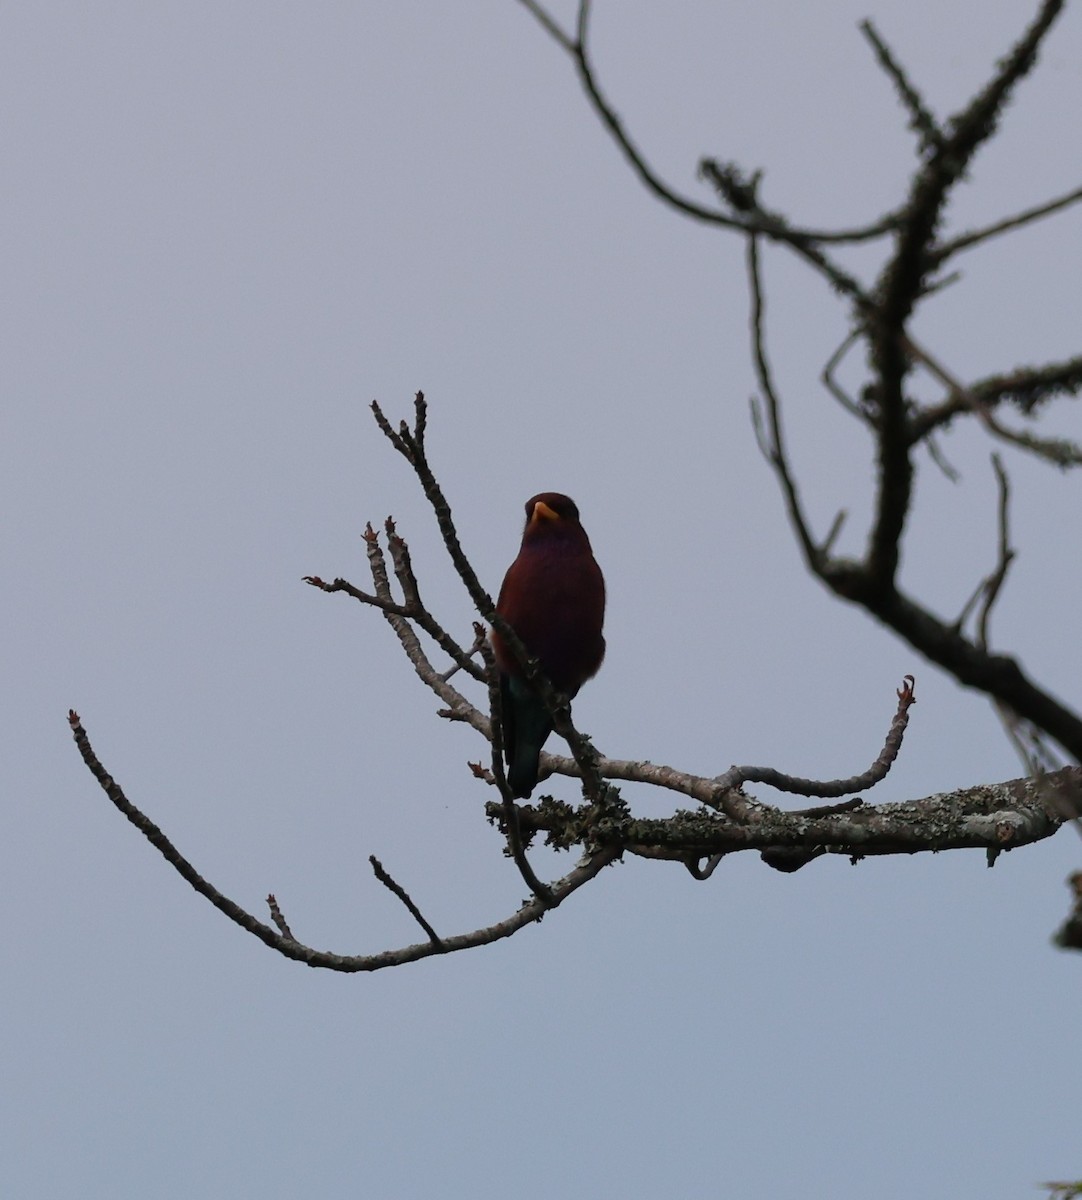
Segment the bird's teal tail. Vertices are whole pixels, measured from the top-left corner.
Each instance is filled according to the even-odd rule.
[[[551,719],[541,700],[524,681],[505,675],[501,681],[502,687],[505,752],[508,765],[508,781],[514,798],[528,798],[538,781],[539,755],[552,729]]]

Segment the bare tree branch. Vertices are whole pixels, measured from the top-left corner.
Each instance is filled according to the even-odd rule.
[[[1052,200],[1025,210],[1015,215],[978,230],[970,231],[939,244],[932,253],[933,262],[938,266],[961,251],[975,247],[998,235],[1016,230],[1043,218],[1054,214],[1082,200],[1082,186]]]
[[[874,591],[884,592],[892,585],[898,564],[898,548],[911,500],[912,468],[906,446],[906,407],[903,384],[910,362],[902,335],[934,265],[931,253],[943,207],[979,147],[994,133],[1000,115],[1015,85],[1033,66],[1040,43],[1063,6],[1063,0],[1044,0],[1035,21],[997,68],[987,86],[946,124],[944,135],[913,180],[893,254],[881,274],[876,291],[876,318],[869,326],[871,359],[879,377],[877,392],[880,437],[877,512],[868,555],[869,583]]]
[[[996,474],[999,491],[998,517],[999,539],[998,563],[995,569],[985,582],[983,596],[977,621],[978,644],[984,649],[989,649],[989,624],[991,612],[1000,594],[1015,554],[1010,544],[1009,523],[1010,483],[999,455],[993,454],[992,463]]]
[[[822,249],[822,245],[833,242],[861,240],[855,236],[832,237],[820,232],[793,228],[779,215],[762,207],[758,197],[758,188],[762,175],[760,170],[748,176],[737,164],[720,162],[713,158],[703,158],[699,165],[699,173],[735,211],[747,214],[740,227],[747,234],[757,234],[786,246],[826,278],[837,292],[851,299],[858,311],[864,312],[871,302],[865,289],[852,274],[844,269]],[[876,237],[893,229],[895,222],[892,217],[884,228],[875,232]]]
[[[766,350],[764,323],[765,303],[761,277],[757,236],[747,238],[747,267],[752,297],[751,326],[753,353],[757,377],[766,405],[766,427],[753,400],[752,413],[760,448],[775,472],[785,498],[789,519],[809,565],[817,564],[822,559],[822,550],[813,540],[787,454],[780,412],[780,404]]]
[[[190,885],[239,926],[284,956],[314,967],[348,973],[369,972],[402,965],[432,956],[458,952],[506,938],[540,919],[594,877],[620,854],[616,847],[608,847],[584,856],[576,867],[550,887],[550,901],[546,904],[536,897],[526,902],[511,916],[491,925],[463,934],[441,939],[429,935],[429,941],[370,955],[342,955],[314,949],[262,923],[203,878],[156,825],[129,801],[118,783],[109,775],[96,756],[77,714],[72,710],[69,720],[77,746],[84,761],[114,805],[151,843]]]
[[[761,783],[786,793],[812,797],[834,797],[868,789],[885,778],[898,755],[907,725],[909,708],[915,703],[914,676],[907,675],[897,692],[898,706],[882,750],[872,765],[862,773],[848,778],[829,781],[818,781],[787,775],[772,768],[747,766],[734,767],[714,781],[720,790],[741,789],[744,783]],[[806,810],[803,815],[827,815],[839,811],[836,805],[826,810]]]
[[[487,736],[489,720],[436,670],[426,655],[410,621],[430,628],[447,637],[424,607],[414,609],[397,605],[391,596],[385,561],[377,533],[369,523],[364,534],[370,568],[376,588],[374,607],[379,607],[399,639],[418,676],[446,705],[453,718],[468,723]],[[369,603],[367,596],[341,578],[328,585],[318,577],[310,576],[305,581],[325,592],[340,591]],[[471,663],[467,669],[472,677],[481,674],[475,664]]]
[[[283,937],[291,941],[296,941],[296,940],[281,910],[274,894],[267,895],[267,902],[273,922]]]
[[[942,134],[937,122],[903,68],[879,34],[869,18],[860,22],[858,27],[873,48],[878,62],[894,84],[899,97],[910,114],[910,127],[918,135],[921,154],[925,156],[935,152],[942,144]]]
[[[972,411],[989,432],[1002,439],[1038,455],[1053,464],[1063,468],[1082,465],[1082,448],[1065,439],[1039,438],[1026,432],[1007,429],[998,421],[988,405],[950,374],[936,359],[910,339],[904,338],[905,344],[914,359],[918,361],[951,390],[951,394]]]
[[[544,8],[534,0],[518,0],[528,10],[547,32],[561,47],[564,51],[573,56],[576,54],[576,46],[574,40],[562,30],[558,24]]]
[[[936,264],[928,252],[934,242],[936,228],[949,193],[962,178],[977,149],[994,134],[1000,116],[1016,85],[1033,68],[1040,44],[1063,7],[1064,0],[1043,0],[1034,21],[1005,58],[1000,61],[987,86],[946,123],[944,135],[936,146],[925,167],[915,175],[909,201],[902,215],[898,244],[879,286],[883,329],[902,329],[921,291],[927,272]],[[876,340],[879,353],[889,356],[891,368],[884,373],[900,380],[906,364],[896,357],[900,350],[881,338]]]
[[[681,862],[749,850],[768,852],[788,850],[842,855],[856,859],[876,855],[969,848],[1008,850],[1051,836],[1067,818],[1055,801],[1055,789],[1065,789],[1073,798],[1082,795],[1082,768],[1068,767],[1054,775],[967,788],[906,802],[856,808],[815,817],[751,803],[749,821],[738,822],[710,811],[680,812],[666,819],[633,819],[619,826],[598,831],[600,844],[619,844],[624,852]],[[556,804],[520,806],[519,819],[524,830],[546,833],[551,844],[558,846],[575,831],[576,811]],[[488,805],[491,816],[499,806]]]
[[[1073,395],[1082,390],[1082,356],[1040,367],[1021,368],[1006,374],[999,374],[980,380],[966,388],[951,388],[947,399],[939,404],[910,413],[909,438],[912,445],[925,438],[932,430],[948,425],[959,414],[987,411],[1002,403],[1012,403],[1027,415],[1032,415],[1040,405],[1060,395]]]
[[[376,856],[370,855],[369,860],[376,878],[394,894],[398,897],[427,935],[435,948],[440,949],[443,945],[442,941],[408,894],[390,875]]]
[[[481,652],[488,641],[487,629],[475,623],[475,639],[470,648],[466,653],[470,659]],[[439,676],[446,682],[460,669],[460,665],[456,664]]]
[[[779,215],[762,210],[735,216],[699,204],[675,191],[655,172],[629,135],[615,110],[600,88],[589,53],[588,38],[591,7],[590,0],[580,0],[574,38],[570,37],[536,0],[518,0],[574,61],[583,87],[597,115],[642,183],[656,196],[672,208],[693,219],[725,228],[758,233],[783,241],[807,241],[829,243],[854,243],[878,238],[890,232],[895,226],[895,217],[890,214],[863,228],[834,231],[810,229],[791,229]]]
[[[858,342],[863,335],[863,330],[857,329],[851,331],[826,362],[820,377],[821,381],[830,393],[849,414],[874,429],[874,420],[870,411],[855,400],[845,391],[836,379],[835,373],[850,348]]]

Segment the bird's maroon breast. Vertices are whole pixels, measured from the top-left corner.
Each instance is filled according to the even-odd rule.
[[[517,633],[555,687],[572,695],[599,669],[606,649],[602,633],[605,601],[604,580],[587,542],[586,546],[550,540],[547,544],[536,546],[525,545],[506,575],[496,609]],[[497,634],[492,638],[500,669],[515,676],[522,673]]]

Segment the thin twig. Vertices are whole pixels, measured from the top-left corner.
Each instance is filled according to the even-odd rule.
[[[367,593],[340,577],[329,583],[318,576],[304,576],[303,581],[327,594],[341,592],[362,603],[379,609],[388,617],[398,617],[414,623],[432,638],[452,659],[454,666],[440,676],[446,681],[458,670],[463,670],[479,681],[483,679],[483,673],[472,660],[475,650],[466,651],[442,627],[420,601],[414,581],[413,589],[414,597],[403,604],[394,600],[389,590],[384,595]],[[396,573],[400,573],[402,562],[401,557],[404,551],[406,568],[412,573],[404,540],[396,537],[389,542]],[[367,542],[372,529],[369,523],[365,536]],[[388,521],[393,531],[393,523],[389,517]]]
[[[1040,438],[1025,432],[1008,429],[1000,423],[988,404],[951,374],[942,364],[910,337],[903,335],[898,339],[911,357],[922,364],[927,370],[950,390],[952,397],[971,410],[988,431],[1001,439],[1028,451],[1062,468],[1082,465],[1082,448],[1067,439]]]
[[[991,612],[1000,594],[1008,572],[1016,554],[1010,545],[1009,524],[1010,482],[999,454],[992,454],[992,464],[996,475],[999,494],[998,509],[998,560],[996,568],[985,583],[983,598],[977,621],[977,641],[983,649],[989,649],[989,624]]]
[[[518,0],[522,5],[573,60],[585,92],[595,112],[642,183],[655,195],[677,211],[693,219],[725,228],[753,232],[796,246],[800,243],[858,243],[886,235],[896,227],[895,214],[888,214],[869,226],[854,229],[830,230],[792,228],[779,216],[761,209],[733,215],[701,205],[672,189],[650,165],[627,131],[611,103],[601,90],[590,56],[588,40],[591,0],[580,0],[576,22],[576,36],[571,38],[536,0]]]
[[[922,155],[928,155],[941,145],[942,133],[934,116],[925,104],[916,88],[909,79],[907,74],[877,31],[869,18],[860,22],[858,27],[872,47],[878,61],[893,83],[900,99],[910,115],[910,126],[918,136]]]
[[[394,519],[389,515],[384,522],[384,527],[396,577],[402,589],[407,608],[423,610],[424,606],[420,598],[418,581],[412,567],[412,560],[405,540],[398,535]]]
[[[961,633],[985,591],[987,578],[983,578],[978,583],[965,602],[951,628],[956,632]]]
[[[992,464],[996,475],[999,496],[997,510],[998,545],[997,564],[993,571],[979,582],[966,602],[953,626],[958,632],[963,629],[971,614],[980,604],[979,615],[976,623],[977,645],[983,650],[989,650],[988,624],[991,610],[1000,592],[1015,554],[1009,543],[1009,479],[998,455],[992,454]]]
[[[719,864],[726,855],[722,852],[709,857],[704,865],[700,865],[701,859],[690,859],[685,861],[685,866],[694,879],[698,881],[705,881],[710,878]]]
[[[522,5],[530,12],[546,31],[561,46],[564,51],[573,56],[576,51],[575,43],[571,37],[565,33],[552,16],[535,0],[518,0]]]
[[[444,702],[453,719],[466,722],[488,737],[488,719],[437,672],[425,653],[411,623],[415,622],[430,632],[432,626],[439,627],[424,609],[405,608],[393,601],[385,561],[378,535],[369,523],[363,535],[376,595],[370,598],[343,579],[337,579],[330,585],[317,577],[308,577],[306,582],[326,592],[341,591],[379,607],[392,628],[421,681]],[[467,669],[472,676],[484,676],[472,661]]]
[[[68,719],[77,747],[84,762],[111,802],[147,839],[191,886],[231,919],[275,949],[282,949],[282,942],[292,941],[252,916],[219,891],[199,874],[194,867],[176,848],[160,828],[127,799],[120,785],[106,770],[94,751],[78,714],[71,709]]]
[[[866,790],[882,780],[886,776],[897,757],[908,721],[908,713],[915,700],[913,675],[905,675],[902,688],[897,690],[898,703],[896,711],[880,754],[869,768],[860,774],[849,778],[830,781],[819,781],[790,776],[771,768],[747,766],[735,766],[714,781],[721,800],[725,792],[749,782],[762,783],[785,793],[826,798]]]
[[[845,391],[835,377],[835,372],[848,351],[863,335],[863,329],[854,329],[849,332],[844,340],[832,354],[822,370],[820,378],[825,387],[845,410],[868,426],[874,428],[875,423],[872,414]]]
[[[970,231],[941,244],[931,251],[932,258],[937,264],[941,264],[958,252],[971,248],[1003,233],[1014,230],[1062,210],[1082,200],[1082,187],[1078,187],[1053,200],[1026,210],[981,229]]]
[[[1048,750],[1037,739],[1032,738],[1032,728],[1006,705],[996,699],[991,703],[1006,736],[1029,775],[1035,777],[1058,767],[1043,760],[1040,752]]]
[[[954,484],[959,483],[961,478],[960,473],[946,458],[934,433],[930,430],[922,441],[932,461],[948,481]]]
[[[481,627],[480,632],[476,633],[474,641],[466,652],[468,658],[471,659],[478,654],[487,640],[487,631]],[[457,663],[439,676],[445,683],[459,670],[463,668],[458,664]]]
[[[396,629],[409,627],[410,622],[417,625],[444,649],[456,661],[451,669],[438,674],[438,678],[446,682],[459,670],[464,670],[476,679],[484,678],[481,670],[469,658],[474,651],[465,651],[442,628],[427,610],[400,604],[388,597],[373,596],[357,588],[347,580],[338,577],[329,583],[317,576],[305,576],[302,581],[328,594],[340,592],[365,604],[378,608]]]
[[[746,228],[743,218],[730,216],[715,209],[705,207],[676,192],[655,172],[631,138],[611,104],[602,92],[590,59],[588,40],[591,0],[580,0],[576,24],[576,38],[570,49],[583,87],[595,111],[640,180],[648,189],[676,210],[694,219],[732,229]]]
[[[267,902],[273,922],[281,934],[286,938],[292,941],[296,940],[282,912],[274,894],[267,895]]]
[[[1082,389],[1082,355],[1068,360],[1035,367],[1023,367],[976,381],[965,390],[986,409],[1009,402],[1026,415],[1032,415],[1038,406],[1060,395],[1075,395]],[[922,440],[932,430],[948,424],[960,413],[974,412],[974,405],[963,396],[952,390],[945,401],[910,414],[910,443]]]
[[[764,321],[765,303],[761,277],[757,237],[749,236],[747,240],[747,268],[751,292],[751,323],[752,345],[757,377],[765,400],[767,419],[765,431],[761,420],[756,421],[756,431],[760,446],[779,480],[786,502],[789,518],[809,564],[818,563],[822,558],[822,549],[815,544],[809,529],[796,483],[789,464],[780,413],[780,403],[766,351]],[[753,419],[758,417],[757,407],[753,404]]]
[[[371,409],[380,429],[413,468],[435,514],[442,538],[458,574],[482,618],[489,622],[495,608],[492,599],[483,587],[462,549],[449,504],[428,463],[424,442],[427,406],[423,393],[417,392],[415,398],[415,426],[412,432],[404,420],[397,432],[393,429],[376,401],[371,402]]]
[[[742,231],[755,233],[786,246],[809,263],[827,279],[839,293],[852,299],[859,313],[871,312],[872,304],[871,297],[857,279],[826,254],[822,248],[823,244],[862,240],[866,233],[878,236],[893,230],[897,223],[893,215],[865,231],[849,231],[836,237],[823,232],[792,228],[781,216],[764,208],[759,201],[756,188],[763,172],[757,171],[749,176],[735,164],[704,157],[699,163],[699,175],[712,185],[725,202],[743,215]]]
[[[832,554],[834,546],[848,517],[847,510],[842,509],[838,511],[827,533],[819,547],[820,554],[824,559]]]
[[[390,875],[376,856],[370,854],[369,861],[377,879],[394,894],[398,897],[427,935],[434,946],[442,949],[443,943],[433,928],[420,911],[409,895]]]

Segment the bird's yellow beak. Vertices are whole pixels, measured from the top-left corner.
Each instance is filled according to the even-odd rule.
[[[543,501],[537,501],[534,506],[531,521],[542,519],[557,521],[561,519],[558,513]]]

